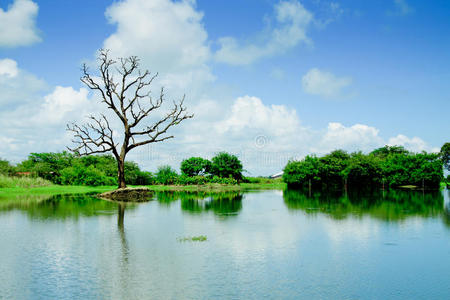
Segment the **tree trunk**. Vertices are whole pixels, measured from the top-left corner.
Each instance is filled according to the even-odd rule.
[[[118,162],[118,188],[126,188],[125,176],[124,165],[124,159],[119,159]]]

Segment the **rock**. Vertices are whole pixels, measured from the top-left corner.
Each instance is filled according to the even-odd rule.
[[[117,201],[126,202],[140,202],[147,201],[151,200],[153,196],[153,192],[147,188],[143,187],[137,188],[124,188],[118,189],[100,194],[97,196],[100,198]]]

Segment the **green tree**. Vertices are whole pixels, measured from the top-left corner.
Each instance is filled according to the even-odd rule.
[[[386,157],[389,155],[396,154],[405,154],[405,155],[409,153],[408,149],[407,151],[403,146],[393,146],[385,145],[384,147],[378,148],[372,151],[370,154],[375,156]]]
[[[210,174],[220,177],[225,178],[231,177],[239,181],[243,178],[242,174],[243,168],[241,161],[239,160],[237,156],[225,152],[221,152],[212,158],[211,163],[211,167]]]
[[[181,172],[185,175],[191,177],[195,176],[204,175],[209,171],[211,167],[211,163],[209,160],[201,158],[202,157],[191,157],[191,158],[183,160],[181,164]]]
[[[346,169],[350,162],[350,155],[346,152],[342,150],[335,150],[329,154],[324,156],[320,158],[319,171],[320,175],[318,176],[321,178],[323,185],[334,189],[338,188],[342,188],[344,184],[344,178],[343,171]]]
[[[375,156],[367,155],[362,154],[361,152],[353,153],[350,158],[349,164],[343,172],[344,176],[347,180],[348,187],[357,187],[372,188],[382,183],[382,169],[380,164],[380,160]]]
[[[167,165],[165,165],[159,167],[155,175],[155,180],[160,184],[168,185],[171,184],[175,184],[177,180],[178,176],[178,175],[174,169]]]
[[[0,174],[3,175],[12,175],[14,172],[14,167],[6,160],[0,159]]]
[[[449,171],[450,171],[450,143],[448,142],[441,147],[440,154],[440,156],[444,165],[445,168]]]
[[[307,187],[310,182],[314,186],[321,184],[320,169],[320,160],[315,156],[306,156],[303,160],[299,161],[289,161],[285,167],[283,171],[283,181],[286,182],[289,187]]]

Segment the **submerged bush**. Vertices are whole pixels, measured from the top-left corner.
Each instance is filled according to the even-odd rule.
[[[300,161],[289,161],[284,170],[283,181],[292,187],[308,187],[310,182],[313,187],[330,188],[342,189],[346,181],[349,187],[358,187],[371,188],[383,185],[390,186],[414,185],[419,187],[438,188],[443,177],[443,166],[442,155],[424,152],[420,153],[411,153],[407,151],[402,147],[392,146],[386,146],[375,150],[369,154],[364,154],[360,152],[348,154],[340,149],[320,158],[313,156],[308,156],[304,159]]]
[[[319,173],[320,167],[319,168],[320,161],[317,157],[313,156],[306,156],[304,160],[298,161],[289,161],[285,167],[283,171],[283,181],[286,182],[288,186],[295,187],[304,187],[308,186],[310,182],[315,186],[321,182],[321,178]]]

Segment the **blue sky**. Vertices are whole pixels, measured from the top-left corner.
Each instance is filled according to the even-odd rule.
[[[160,72],[158,85],[164,85],[170,90],[169,97],[187,96],[187,105],[197,116],[174,130],[176,140],[138,152],[129,157],[145,168],[154,170],[157,165],[165,163],[177,166],[182,158],[198,153],[208,157],[221,150],[231,151],[241,156],[251,174],[269,174],[282,168],[288,158],[298,158],[311,153],[322,154],[337,148],[368,151],[383,144],[400,144],[413,151],[435,151],[449,139],[450,73],[450,3],[446,1],[420,1],[406,0],[360,1],[290,0],[192,1],[149,0],[99,1],[45,1],[17,0],[0,2],[0,88],[6,92],[0,98],[1,111],[0,156],[18,162],[31,152],[60,151],[71,142],[65,130],[65,123],[72,120],[82,121],[84,114],[103,111],[94,94],[88,92],[79,81],[81,63],[86,62],[94,66],[96,50],[107,46],[115,56],[138,55],[142,60],[142,67]]]

